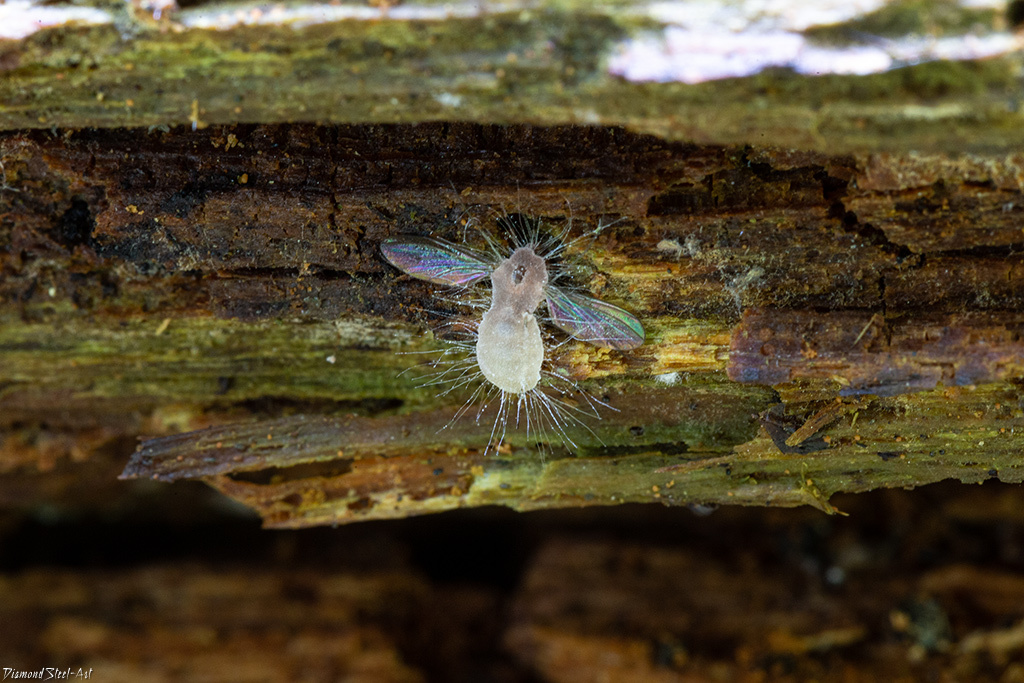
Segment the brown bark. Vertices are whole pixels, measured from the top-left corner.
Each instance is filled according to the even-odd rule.
[[[1012,223],[988,221],[1017,211],[1021,186],[1013,159],[841,156],[672,144],[618,130],[439,126],[250,127],[156,134],[143,131],[8,135],[7,173],[20,190],[6,193],[5,363],[9,469],[29,457],[19,442],[47,440],[43,464],[65,452],[82,461],[108,444],[209,426],[213,430],[147,442],[125,474],[134,477],[201,477],[260,510],[269,525],[302,526],[498,503],[519,509],[638,501],[813,505],[829,511],[832,493],[928,483],[942,478],[1019,480],[1020,289]],[[473,244],[478,227],[462,228],[466,215],[494,233],[493,213],[515,208],[556,228],[571,217],[574,235],[610,223],[566,257],[578,287],[636,312],[647,329],[648,343],[633,352],[612,352],[573,342],[552,353],[549,366],[598,400],[593,417],[534,437],[512,428],[502,444],[493,443],[494,408],[446,427],[473,389],[446,395],[421,385],[418,352],[436,348],[421,332],[450,315],[472,318],[445,290],[407,278],[380,258],[377,244],[388,235],[428,233]],[[792,432],[842,396],[863,397],[817,435]],[[195,163],[204,149],[218,152],[216,163]],[[51,412],[56,401],[67,407],[58,419]],[[446,149],[443,168],[432,154]]]

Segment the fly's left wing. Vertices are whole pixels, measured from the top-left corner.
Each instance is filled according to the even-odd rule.
[[[437,284],[467,286],[489,275],[493,269],[493,264],[486,256],[468,248],[460,247],[440,239],[416,236],[406,236],[386,239],[381,245],[381,252],[391,264],[413,277]]]
[[[556,287],[548,287],[546,291],[548,308],[554,322],[557,326],[579,340],[601,347],[619,350],[629,350],[641,346],[645,340],[645,333],[639,320],[629,312],[621,308],[590,297],[563,291]]]

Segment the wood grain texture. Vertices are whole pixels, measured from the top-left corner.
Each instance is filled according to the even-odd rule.
[[[25,443],[46,443],[38,462],[64,457],[88,461],[90,451],[143,434],[159,438],[146,442],[124,475],[170,479],[200,476],[261,511],[269,525],[303,526],[493,504],[525,509],[638,501],[810,505],[829,511],[832,493],[940,481],[1019,480],[1021,345],[1016,246],[1007,221],[979,231],[989,216],[1016,212],[1022,187],[1015,157],[843,155],[684,145],[612,129],[435,124],[415,126],[242,126],[162,133],[142,130],[7,134],[6,176],[19,190],[4,192],[3,368],[7,468],[32,460]],[[423,233],[475,245],[503,211],[522,212],[557,230],[571,218],[573,236],[608,226],[570,250],[566,260],[576,287],[635,312],[647,327],[648,344],[630,353],[567,343],[552,354],[549,367],[601,402],[594,418],[531,438],[513,429],[500,447],[490,444],[493,409],[446,427],[472,388],[445,395],[423,385],[431,352],[445,345],[424,332],[448,319],[472,316],[449,291],[406,277],[383,261],[377,247],[386,236]],[[807,420],[845,393],[874,396],[868,401],[798,448],[786,444]],[[908,193],[932,195],[937,184],[957,190],[958,205],[907,204]],[[960,230],[957,250],[927,237],[937,230]],[[943,212],[960,217],[944,227],[917,218]],[[73,447],[74,433],[91,435]]]

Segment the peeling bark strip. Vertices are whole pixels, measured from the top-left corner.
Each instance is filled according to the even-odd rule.
[[[558,434],[542,445],[519,430],[510,430],[497,455],[489,446],[494,406],[477,421],[472,414],[451,423],[455,409],[376,417],[322,417],[300,416],[224,426],[144,441],[123,472],[122,478],[149,478],[167,481],[200,478],[261,511],[270,526],[304,526],[424,513],[469,505],[502,504],[520,509],[572,505],[613,504],[623,483],[616,475],[601,482],[602,473],[618,471],[647,482],[656,468],[711,452],[723,452],[753,437],[756,427],[754,416],[743,412],[748,405],[765,405],[772,399],[768,391],[747,389],[728,399],[724,392],[678,387],[625,392],[612,389],[603,398],[610,406],[599,421],[566,428],[578,449],[557,441]],[[644,484],[634,495],[649,497],[651,484]]]
[[[458,452],[484,460],[496,406],[492,405],[477,421],[473,413],[453,422],[455,408],[388,416],[294,416],[243,424],[231,424],[144,441],[125,469],[123,478],[151,478],[166,481],[277,468],[282,469],[330,461],[351,462],[375,458],[391,458],[412,452],[420,456]],[[510,430],[504,443],[506,454],[511,447],[528,452],[526,458],[558,459],[573,455],[593,454],[614,458],[646,450],[670,450],[671,443],[679,454],[689,450],[728,449],[751,438],[756,430],[755,416],[741,414],[744,406],[771,401],[770,392],[744,387],[730,397],[725,392],[681,386],[670,388],[650,388],[642,393],[610,389],[603,398],[610,406],[599,421],[567,427],[567,435],[580,445],[578,453],[559,439],[559,433],[546,434],[550,441],[540,444],[520,430]],[[714,434],[714,446],[708,443]]]
[[[986,390],[929,392],[861,403],[836,423],[822,427],[818,436],[794,448],[766,421],[754,437],[752,424],[744,425],[745,432],[719,433],[722,423],[694,424],[686,416],[700,414],[703,405],[723,400],[714,391],[701,398],[691,388],[656,391],[641,388],[612,402],[622,410],[595,426],[598,435],[571,434],[586,444],[580,451],[540,450],[513,433],[497,455],[485,455],[490,426],[463,419],[444,434],[429,433],[441,420],[424,414],[387,418],[292,418],[219,427],[144,442],[121,476],[172,480],[197,477],[259,512],[268,527],[303,527],[407,516],[473,506],[501,505],[520,510],[646,502],[676,505],[700,503],[785,506],[810,505],[828,513],[838,512],[828,500],[834,493],[864,491],[887,486],[912,486],[952,478],[971,483],[996,478],[1006,482],[1024,482],[1024,468],[1018,454],[1024,446],[1024,420],[1017,388],[989,386]],[[727,415],[736,415],[736,404],[716,407]],[[762,394],[761,406],[772,399]]]
[[[728,372],[730,379],[747,383],[775,385],[802,379],[830,379],[838,383],[840,395],[870,394],[886,396],[934,388],[940,383],[946,386],[976,385],[1024,376],[1024,314],[931,316],[885,322],[881,316],[846,312],[821,314],[802,311],[776,311],[759,309],[748,311],[733,332]]]

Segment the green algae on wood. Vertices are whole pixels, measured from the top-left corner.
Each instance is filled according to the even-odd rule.
[[[0,398],[22,392],[70,392],[89,397],[134,397],[148,406],[187,401],[200,405],[220,404],[273,397],[294,401],[312,400],[353,401],[404,394],[409,402],[426,393],[398,373],[414,364],[414,357],[395,354],[395,349],[411,336],[409,331],[357,321],[297,324],[282,322],[243,323],[206,318],[143,318],[96,325],[77,318],[53,323],[22,323],[8,319],[0,324],[0,375],[6,379]],[[344,353],[347,346],[363,346],[359,353]]]
[[[451,414],[333,420],[303,417],[225,427],[144,442],[122,477],[199,478],[258,511],[268,527],[299,527],[406,516],[479,505],[503,505],[520,510],[643,502],[669,504],[809,505],[834,513],[829,498],[835,493],[921,485],[950,478],[972,483],[993,479],[1017,483],[1024,481],[1024,467],[1017,456],[1024,445],[1024,418],[1014,386],[992,385],[984,389],[941,390],[872,401],[824,430],[829,448],[817,452],[783,454],[767,433],[719,432],[717,438],[699,437],[690,419],[700,419],[700,408],[685,402],[721,401],[723,397],[684,389],[643,394],[645,409],[675,411],[676,429],[662,433],[627,427],[635,418],[624,395],[614,401],[623,413],[608,412],[594,429],[607,443],[598,443],[592,434],[590,453],[574,455],[559,448],[539,449],[515,433],[495,452],[487,447],[491,428],[466,420],[449,427],[448,434],[417,435],[425,426],[441,424]],[[752,407],[774,400],[768,395],[751,393],[739,404]],[[573,430],[573,438],[587,439],[583,430]]]
[[[209,4],[185,10],[159,27],[131,22],[89,27],[59,27],[4,44],[0,88],[0,129],[101,126],[134,127],[311,121],[333,123],[454,121],[499,123],[622,125],[669,139],[714,144],[772,144],[822,150],[1007,150],[1021,146],[1021,113],[1014,103],[1020,59],[1001,14],[944,3],[897,2],[868,17],[853,15],[826,27],[815,27],[815,17],[777,26],[776,34],[808,41],[810,47],[843,45],[865,35],[864,25],[892,40],[920,44],[920,27],[935,40],[963,39],[966,44],[999,33],[1009,45],[988,60],[919,63],[871,75],[801,75],[774,67],[752,75],[700,83],[633,83],[613,74],[609,64],[629,48],[629,40],[665,41],[677,24],[652,3],[571,3],[552,1],[541,3],[514,2],[469,12],[439,3],[414,3],[438,16],[421,20],[384,7],[376,17],[308,25],[265,23],[258,26],[234,25],[218,31],[199,28],[199,16],[231,15],[237,6]],[[745,16],[742,4],[725,3],[718,9],[725,22],[751,30],[774,17]],[[924,21],[933,14],[943,21]]]

